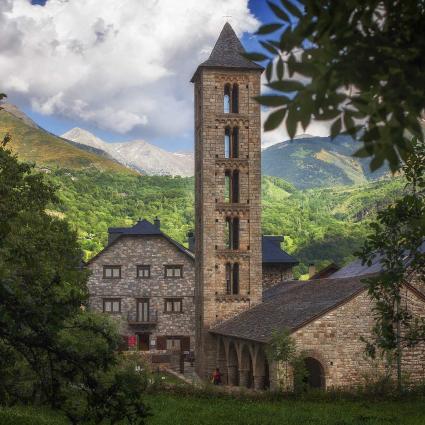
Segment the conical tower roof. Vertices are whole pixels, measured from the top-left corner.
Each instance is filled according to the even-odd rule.
[[[227,22],[224,26],[214,47],[209,57],[205,62],[201,63],[191,80],[193,82],[197,73],[200,68],[230,68],[249,69],[262,71],[264,68],[241,55],[245,52],[244,48],[230,24]]]

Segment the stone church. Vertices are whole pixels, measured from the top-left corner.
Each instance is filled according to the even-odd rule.
[[[265,287],[262,281],[261,195],[261,123],[260,106],[253,98],[260,95],[262,67],[244,58],[244,48],[228,22],[224,27],[208,59],[199,65],[191,81],[194,85],[195,127],[195,292],[196,369],[199,376],[206,380],[217,366],[221,369],[226,384],[259,389],[275,386],[280,365],[270,364],[266,356],[267,346],[276,330],[288,329],[296,341],[297,351],[302,354],[309,373],[309,385],[323,388],[361,385],[367,375],[371,376],[383,368],[383,363],[373,364],[364,356],[365,346],[359,337],[370,337],[373,324],[372,304],[361,278],[369,272],[335,276],[303,282],[274,282]],[[404,349],[403,371],[410,379],[418,381],[425,378],[424,346],[411,350]],[[405,286],[402,299],[417,317],[425,317],[425,296],[411,284]]]
[[[379,271],[379,262],[371,267],[363,267],[357,261],[340,270],[316,275],[311,281],[292,281],[292,268],[298,261],[280,248],[284,237],[261,235],[261,122],[260,107],[253,98],[260,95],[263,68],[242,56],[244,49],[230,25],[226,23],[208,59],[200,65],[193,76],[195,107],[195,234],[189,236],[189,250],[161,231],[159,219],[151,223],[145,219],[128,228],[109,228],[109,245],[86,265],[92,271],[88,284],[91,308],[116,317],[130,348],[161,356],[172,351],[195,352],[195,368],[200,378],[209,379],[215,367],[219,367],[223,375],[224,384],[259,389],[276,387],[282,366],[268,360],[267,349],[275,331],[287,329],[296,341],[297,352],[303,357],[309,375],[309,385],[321,388],[357,386],[385,371],[383,362],[371,362],[365,355],[365,347],[360,338],[370,338],[374,321],[371,302],[361,278]],[[425,380],[425,351],[423,345],[413,349],[404,348],[402,369],[407,378],[419,382]],[[425,285],[416,282],[403,287],[403,301],[416,317],[425,317]]]

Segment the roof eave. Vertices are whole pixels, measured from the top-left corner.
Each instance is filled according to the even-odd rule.
[[[190,80],[191,83],[195,83],[195,82],[200,71],[200,70],[205,69],[229,70],[236,71],[234,70],[250,71],[263,73],[263,72],[265,68],[257,64],[259,68],[242,67],[238,67],[211,65],[206,65],[200,64]]]

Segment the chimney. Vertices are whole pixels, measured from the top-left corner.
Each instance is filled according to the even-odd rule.
[[[154,220],[154,225],[159,231],[160,227],[160,220],[157,216]]]
[[[308,269],[309,279],[311,279],[316,273],[316,267],[314,263],[310,263]]]
[[[194,233],[193,231],[189,231],[187,234],[188,242],[188,249],[192,252],[196,251],[195,250],[195,238]]]

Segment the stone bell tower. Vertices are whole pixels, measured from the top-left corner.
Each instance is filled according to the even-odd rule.
[[[207,377],[217,365],[215,337],[208,331],[215,325],[262,301],[261,238],[261,130],[260,107],[252,97],[260,95],[260,79],[263,68],[242,56],[244,49],[229,23],[226,23],[207,61],[200,64],[191,81],[194,85],[195,99],[195,246],[196,275],[195,292],[196,316],[196,370],[201,377]]]

